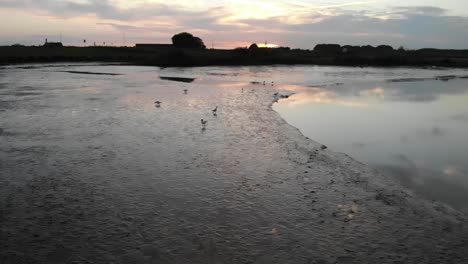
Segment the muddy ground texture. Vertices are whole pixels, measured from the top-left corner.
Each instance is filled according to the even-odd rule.
[[[271,107],[272,102],[289,93],[268,85],[254,84],[233,88],[190,86],[188,93],[161,87],[150,90],[136,87],[103,93],[81,87],[78,82],[70,85],[76,88],[57,92],[31,87],[13,87],[3,83],[0,90],[3,98],[0,103],[0,263],[311,263],[468,263],[468,225],[466,216],[441,204],[423,200],[346,155],[334,152],[307,138],[284,121]],[[200,121],[201,117],[209,121],[203,131]],[[162,100],[161,107],[154,107],[154,99]],[[210,110],[218,105],[216,117]],[[131,84],[120,79],[123,88]],[[98,78],[122,78],[117,76],[104,76]]]

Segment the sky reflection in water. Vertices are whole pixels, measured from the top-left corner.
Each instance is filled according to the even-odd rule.
[[[457,79],[448,81],[430,80],[407,82],[390,82],[383,78],[381,81],[362,81],[358,80],[311,87],[285,84],[284,89],[294,90],[296,94],[273,107],[291,124],[297,127],[307,136],[321,143],[328,145],[333,150],[346,153],[361,161],[365,162],[378,169],[386,175],[397,178],[405,185],[428,199],[443,201],[457,208],[468,211],[468,135],[468,79]]]
[[[333,150],[346,153],[378,169],[387,176],[396,178],[403,184],[426,198],[445,202],[459,209],[468,211],[468,142],[467,138],[468,132],[468,79],[461,78],[447,81],[435,80],[437,76],[468,76],[468,71],[462,69],[378,68],[304,66],[248,66],[244,67],[222,67],[168,68],[155,70],[156,75],[197,78],[196,85],[190,87],[188,93],[197,86],[212,85],[222,88],[230,88],[235,92],[252,82],[274,82],[277,87],[295,91],[295,95],[274,105],[275,109],[291,124],[297,127],[307,136],[328,146]],[[174,96],[178,95],[182,91],[174,91]],[[196,105],[201,102],[190,102]]]

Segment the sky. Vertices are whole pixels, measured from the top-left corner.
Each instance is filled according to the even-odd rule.
[[[415,49],[429,47],[437,48],[468,49],[468,0],[390,0],[356,1],[334,0],[330,1],[308,0],[279,0],[275,1],[245,0],[230,1],[216,0],[131,0],[0,0],[0,45],[22,44],[27,45],[42,45],[46,38],[50,41],[61,41],[66,45],[92,45],[93,43],[119,46],[140,43],[170,43],[172,35],[182,32],[189,32],[201,38],[209,48],[231,48],[247,46],[253,43],[267,43],[294,48],[313,49],[317,43],[332,43],[356,45],[373,45],[388,44],[396,48],[402,46],[409,49]]]

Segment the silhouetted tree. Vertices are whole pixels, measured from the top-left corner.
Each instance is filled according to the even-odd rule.
[[[392,47],[388,45],[380,45],[376,47],[379,51],[383,51],[390,52],[394,51],[393,47]]]
[[[199,37],[196,37],[191,34],[186,32],[182,32],[182,33],[177,34],[172,37],[172,42],[175,47],[186,48],[196,48],[205,49],[206,47],[203,42]]]
[[[255,43],[254,43],[249,46],[249,50],[257,50],[258,49],[258,45]]]
[[[329,53],[339,53],[343,50],[341,50],[341,46],[338,44],[318,44],[314,47],[314,51],[316,52]]]

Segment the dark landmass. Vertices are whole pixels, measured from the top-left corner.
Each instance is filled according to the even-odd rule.
[[[182,67],[220,65],[255,65],[294,64],[332,65],[355,66],[409,66],[452,67],[468,67],[468,50],[451,50],[431,49],[409,50],[400,49],[396,50],[389,46],[342,46],[334,44],[317,45],[313,50],[307,50],[284,48],[258,48],[256,45],[250,48],[238,48],[231,50],[192,48],[179,48],[168,44],[164,45],[158,44],[141,44],[134,47],[101,47],[97,46],[89,47],[42,47],[8,46],[0,47],[0,64],[34,63],[53,62],[101,62],[112,63],[116,62],[137,65],[146,65],[166,67],[172,67],[177,66]]]
[[[76,74],[80,74],[97,75],[104,75],[115,76],[120,75],[122,74],[110,73],[106,73],[94,72],[78,71],[59,71],[62,72]]]
[[[189,83],[193,82],[195,79],[196,78],[191,78],[175,77],[166,77],[160,76],[159,78],[162,80],[166,80],[173,81]]]
[[[389,82],[414,82],[432,80],[447,81],[455,79],[467,79],[468,77],[468,76],[464,75],[459,76],[455,75],[447,75],[445,76],[438,76],[430,78],[406,78],[390,79],[386,81]]]

